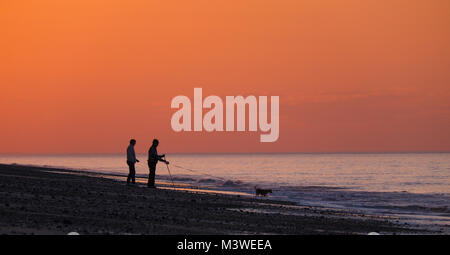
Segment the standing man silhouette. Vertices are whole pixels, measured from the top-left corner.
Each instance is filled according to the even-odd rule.
[[[140,161],[136,158],[134,147],[136,143],[136,140],[131,138],[130,143],[127,149],[127,163],[129,167],[129,174],[127,178],[127,184],[130,184],[130,180],[132,184],[135,184],[135,163]]]
[[[152,145],[149,150],[148,153],[148,162],[149,172],[148,187],[151,188],[155,188],[155,182],[156,164],[160,161],[164,162],[164,163],[168,164],[170,163],[162,158],[165,157],[165,154],[159,155],[157,153],[157,146],[159,145],[159,141],[156,139],[154,139]]]

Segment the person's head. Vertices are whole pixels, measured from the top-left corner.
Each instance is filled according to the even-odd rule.
[[[131,145],[135,145],[136,144],[136,140],[135,139],[131,139],[130,142]]]
[[[152,145],[156,147],[158,146],[159,142],[157,139],[154,139]]]

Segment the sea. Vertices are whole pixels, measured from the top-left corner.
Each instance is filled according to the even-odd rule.
[[[169,165],[161,163],[157,165],[156,179],[170,184],[185,185],[210,192],[223,192],[234,194],[253,196],[255,192],[255,187],[272,190],[268,197],[259,198],[290,201],[305,206],[313,206],[381,216],[418,225],[426,225],[434,230],[450,233],[450,153],[279,153],[266,154],[166,154]],[[0,163],[52,167],[113,175],[125,181],[128,170],[125,154],[95,154],[91,155],[77,154],[75,155],[0,155]],[[146,178],[148,174],[146,155],[139,155],[140,163],[136,163],[136,175],[141,178]]]

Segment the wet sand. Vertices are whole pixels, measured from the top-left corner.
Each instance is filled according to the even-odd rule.
[[[81,234],[366,234],[370,232],[379,232],[383,234],[418,234],[431,232],[398,222],[394,219],[360,214],[354,212],[297,205],[291,202],[275,201],[247,196],[207,193],[190,192],[183,190],[173,190],[165,188],[149,189],[143,185],[127,186],[124,178],[105,178],[99,175],[59,169],[0,164],[0,234],[65,234],[75,231]]]

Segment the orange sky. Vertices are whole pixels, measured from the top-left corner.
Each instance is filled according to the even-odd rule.
[[[71,1],[0,1],[0,153],[66,153],[123,152],[130,138],[137,138],[137,152],[145,152],[155,136],[161,140],[160,151],[177,152],[283,152],[450,151],[450,0],[400,0],[380,1],[373,0],[245,1],[135,1],[85,0]],[[173,132],[169,122],[174,111],[170,107],[170,100],[177,95],[193,96],[193,87],[203,87],[203,96],[280,95],[280,137],[276,143],[259,143],[259,133],[217,132],[213,133]]]

